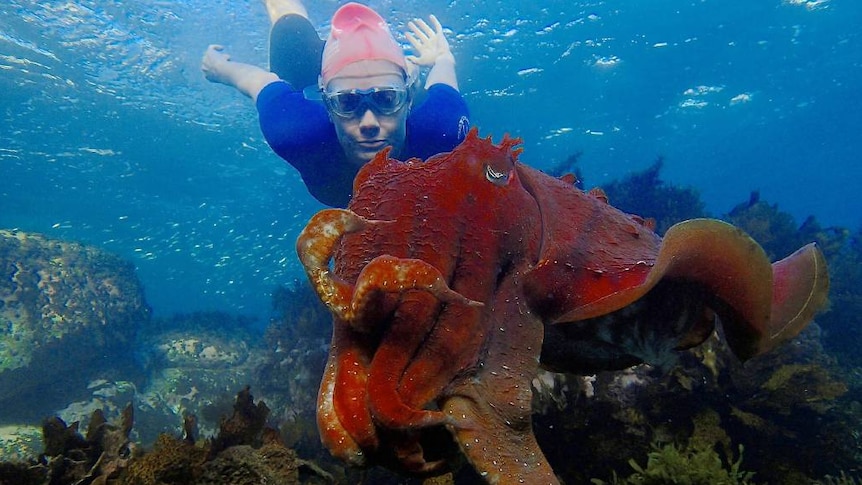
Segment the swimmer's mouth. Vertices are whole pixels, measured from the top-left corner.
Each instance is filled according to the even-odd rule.
[[[378,150],[388,145],[388,143],[384,140],[376,140],[372,141],[362,141],[358,142],[359,145],[366,148],[378,149]]]

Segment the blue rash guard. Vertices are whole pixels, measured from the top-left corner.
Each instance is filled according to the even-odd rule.
[[[273,151],[297,169],[311,194],[322,203],[334,207],[346,207],[351,197],[353,180],[359,169],[347,161],[325,107],[321,102],[307,100],[301,92],[294,89],[286,82],[275,82],[268,85],[259,93],[256,104],[262,133]],[[404,160],[415,157],[423,160],[435,154],[450,151],[464,139],[469,128],[469,115],[466,103],[456,89],[444,84],[435,84],[428,89],[426,98],[411,110],[406,121],[406,142],[402,156]]]

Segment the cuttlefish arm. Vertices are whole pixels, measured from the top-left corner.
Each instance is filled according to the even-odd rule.
[[[387,222],[365,219],[348,210],[330,209],[316,213],[297,239],[297,251],[310,282],[320,298],[334,315],[333,332],[330,353],[318,396],[318,424],[323,442],[334,455],[354,465],[368,464],[368,453],[376,450],[380,444],[376,422],[404,428],[428,426],[444,423],[446,417],[439,411],[418,410],[405,405],[395,391],[384,397],[367,395],[372,365],[377,346],[375,335],[387,331],[374,316],[378,316],[386,294],[401,294],[413,290],[425,291],[441,302],[481,307],[481,303],[470,300],[450,289],[437,269],[422,260],[380,255],[368,262],[353,283],[340,279],[329,267],[336,247],[345,234],[361,231]],[[373,418],[368,405],[382,400],[386,403],[376,406]]]

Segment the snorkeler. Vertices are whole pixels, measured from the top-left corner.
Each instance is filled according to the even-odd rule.
[[[345,4],[334,13],[327,41],[321,40],[310,21],[305,8],[299,0],[265,0],[272,26],[270,36],[270,71],[251,65],[232,61],[221,45],[211,45],[203,55],[202,70],[209,81],[232,86],[256,102],[262,133],[273,151],[297,169],[311,194],[323,204],[344,208],[350,200],[353,180],[360,167],[386,146],[392,148],[391,156],[404,160],[413,157],[424,159],[435,154],[452,150],[466,135],[469,126],[468,109],[458,90],[454,57],[438,20],[432,14],[429,24],[419,18],[407,24],[412,32],[405,34],[416,55],[405,56],[401,47],[394,39],[384,19],[369,7],[356,3]],[[430,67],[426,79],[424,100],[415,104],[419,66]]]

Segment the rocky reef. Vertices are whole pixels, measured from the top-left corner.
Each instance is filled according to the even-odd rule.
[[[52,410],[43,406],[51,395],[67,399],[105,370],[129,374],[133,366],[131,357],[136,331],[150,319],[150,310],[144,300],[143,290],[131,263],[96,248],[22,232],[2,230],[0,234],[0,364],[0,422],[19,418],[37,420]]]
[[[276,429],[265,427],[269,410],[263,402],[256,403],[247,387],[237,395],[232,416],[223,418],[217,436],[197,442],[196,418],[190,415],[184,420],[183,437],[161,434],[152,449],[146,451],[134,444],[130,437],[134,413],[131,405],[126,407],[117,423],[108,423],[99,409],[92,414],[85,437],[78,433],[78,421],[68,425],[58,417],[45,420],[42,427],[44,451],[38,458],[25,462],[0,464],[0,483],[21,485],[64,484],[123,485],[198,484],[203,485],[248,485],[264,483],[276,485],[289,485],[301,483],[332,483],[331,477],[311,463],[299,459],[294,451],[284,446]]]
[[[856,384],[862,386],[862,355],[859,351],[860,342],[862,342],[862,227],[848,237],[848,242],[838,251],[830,262],[830,272],[832,276],[832,284],[830,293],[831,309],[819,319],[824,330],[824,344],[835,356],[842,366],[853,370],[846,375]]]
[[[256,369],[256,382],[260,383],[262,393],[272,397],[273,414],[280,417],[283,436],[286,443],[302,452],[305,456],[323,460],[327,459],[328,455],[320,444],[316,423],[317,390],[325,367],[331,330],[331,315],[305,281],[300,281],[291,286],[280,286],[274,291],[272,299],[274,317],[265,335],[266,352],[264,362]]]
[[[757,191],[751,193],[748,201],[739,204],[722,218],[745,231],[763,247],[770,259],[779,259],[789,254],[802,245],[812,242],[817,242],[829,261],[834,261],[836,255],[844,248],[849,233],[845,228],[833,227],[823,228],[813,216],[809,216],[799,225],[789,213],[781,211],[777,204],[771,204],[761,199]]]
[[[778,351],[755,358],[743,365],[732,356],[721,338],[715,336],[699,348],[684,352],[676,365],[666,370],[643,365],[618,372],[605,372],[586,377],[545,374],[536,388],[538,409],[533,421],[538,439],[555,469],[567,483],[588,483],[592,479],[614,483],[738,483],[733,481],[694,481],[686,482],[628,481],[614,482],[613,476],[642,475],[645,461],[659,467],[662,459],[682,456],[704,468],[702,473],[730,473],[733,469],[754,472],[754,478],[746,475],[744,483],[808,484],[815,478],[852,469],[859,464],[858,443],[852,430],[862,422],[862,416],[850,410],[857,406],[833,359],[822,348],[819,329],[815,326]],[[744,460],[740,469],[738,447],[744,446]],[[676,450],[663,449],[672,444]]]
[[[136,431],[140,440],[145,443],[153,442],[160,433],[174,432],[185,415],[196,415],[201,432],[205,434],[216,433],[222,415],[229,414],[236,390],[256,382],[255,371],[261,364],[265,354],[261,343],[260,332],[253,329],[254,322],[245,318],[218,312],[197,312],[154,319],[151,324],[141,331],[136,346],[137,357],[147,377],[138,387],[130,398],[137,404]],[[91,405],[106,406],[102,401]]]

